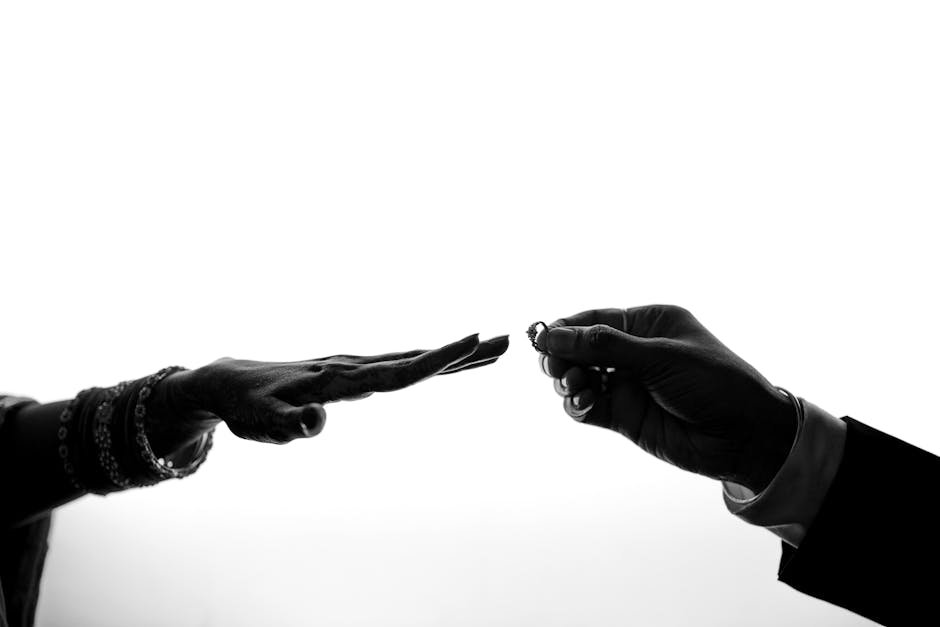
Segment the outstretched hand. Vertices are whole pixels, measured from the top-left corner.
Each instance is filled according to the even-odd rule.
[[[340,355],[294,362],[269,362],[224,358],[185,374],[189,378],[178,378],[175,397],[183,415],[192,422],[206,424],[221,420],[239,437],[262,442],[285,443],[298,438],[315,436],[323,429],[326,416],[324,404],[337,401],[362,399],[374,393],[398,390],[439,374],[450,374],[487,365],[496,361],[508,348],[508,336],[502,336],[481,342],[476,334],[434,350],[417,350],[373,356]]]
[[[542,370],[555,379],[555,390],[564,397],[565,411],[578,421],[617,431],[659,459],[711,478],[735,481],[758,492],[768,484],[787,456],[796,431],[795,411],[788,399],[751,366],[725,346],[685,309],[666,305],[587,311],[553,322],[537,337]]]

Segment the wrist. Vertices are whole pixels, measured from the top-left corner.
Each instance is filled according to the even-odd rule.
[[[154,452],[158,457],[173,453],[197,440],[204,433],[218,424],[221,420],[211,413],[203,409],[198,396],[200,371],[182,370],[166,377],[155,386],[150,400],[146,423],[147,434]]]
[[[793,446],[783,466],[760,494],[750,493],[728,482],[724,483],[724,501],[729,510],[747,522],[767,528],[794,547],[798,548],[820,509],[842,462],[846,438],[846,424],[805,399],[798,399],[802,410],[802,420]]]
[[[802,410],[799,406],[799,401],[783,390],[773,389],[771,400],[755,419],[755,428],[751,443],[748,447],[746,468],[738,482],[756,494],[761,493],[771,482],[778,473],[791,452],[798,433]]]

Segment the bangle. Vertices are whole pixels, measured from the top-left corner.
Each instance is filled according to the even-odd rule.
[[[126,390],[131,382],[125,381],[105,391],[104,398],[98,406],[95,412],[93,434],[94,442],[98,451],[98,459],[100,467],[105,473],[113,486],[119,488],[127,488],[132,486],[131,481],[122,471],[112,452],[112,436],[111,429],[115,399]]]
[[[195,472],[205,460],[212,443],[212,431],[205,433],[195,445],[192,456],[185,465],[178,466],[173,459],[158,458],[154,453],[147,437],[145,428],[146,418],[146,408],[145,403],[152,393],[154,387],[169,375],[186,369],[179,366],[170,366],[162,369],[148,378],[137,394],[137,400],[133,410],[133,424],[134,440],[136,444],[138,457],[143,463],[147,472],[158,481],[165,479],[186,477]]]
[[[805,412],[802,400],[794,395],[786,389],[782,387],[776,386],[778,390],[787,396],[793,406],[794,406],[797,419],[797,430],[793,441],[795,442],[799,435],[805,419]]]
[[[114,418],[112,422],[111,430],[114,443],[114,451],[118,464],[124,471],[129,480],[129,487],[144,487],[156,484],[161,480],[150,471],[138,452],[139,448],[135,438],[134,419],[134,408],[140,391],[145,383],[145,379],[139,379],[131,382],[127,389],[121,394],[115,402]]]
[[[157,458],[150,445],[145,428],[146,402],[155,387],[168,375],[186,369],[170,366],[144,379],[123,382],[108,389],[90,388],[81,391],[70,401],[59,417],[57,452],[61,460],[64,474],[73,487],[82,492],[105,494],[124,488],[149,486],[170,478],[182,478],[194,473],[205,460],[212,444],[212,430],[205,433],[192,445],[163,458]]]
[[[57,434],[59,444],[58,453],[63,465],[63,470],[71,485],[81,491],[86,491],[86,487],[79,477],[75,454],[78,447],[76,442],[75,433],[81,431],[80,420],[75,416],[80,414],[81,405],[85,397],[93,392],[96,388],[88,388],[78,393],[69,403],[60,415],[60,424]]]

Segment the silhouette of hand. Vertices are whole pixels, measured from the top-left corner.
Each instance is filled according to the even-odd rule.
[[[713,478],[737,482],[757,492],[767,486],[787,456],[796,433],[796,412],[786,396],[769,383],[759,372],[725,346],[685,309],[664,304],[626,309],[591,310],[551,323],[537,338],[543,372],[556,379],[554,388],[564,398],[565,411],[578,421],[617,431],[656,457],[681,468]]]
[[[341,355],[295,362],[268,362],[223,358],[201,368],[165,379],[176,386],[172,395],[176,406],[192,423],[205,425],[223,421],[236,436],[251,440],[274,443],[285,443],[297,438],[314,436],[322,430],[325,422],[324,403],[365,398],[373,393],[399,390],[438,374],[449,374],[491,364],[508,349],[508,337],[503,336],[480,342],[475,334],[457,342],[432,350],[418,350],[374,356]]]

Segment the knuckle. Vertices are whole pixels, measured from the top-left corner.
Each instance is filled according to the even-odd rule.
[[[285,444],[290,441],[296,436],[290,432],[290,430],[281,425],[267,429],[266,436],[266,440],[275,444]]]
[[[606,325],[594,325],[588,329],[587,340],[588,346],[592,348],[603,348],[609,345],[612,339],[612,329]]]

